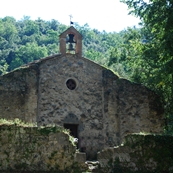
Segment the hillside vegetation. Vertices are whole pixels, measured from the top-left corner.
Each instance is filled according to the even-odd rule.
[[[3,67],[5,64],[5,69],[1,69],[1,72],[4,73],[4,71],[10,71],[22,65],[40,58],[48,56],[52,54],[59,53],[59,35],[66,30],[70,26],[66,26],[62,24],[55,20],[46,21],[39,19],[33,21],[28,17],[24,17],[22,20],[18,21],[11,17],[6,17],[0,20],[0,55],[1,59],[0,63]],[[105,65],[107,61],[107,57],[109,57],[110,51],[116,45],[121,44],[123,41],[122,36],[124,32],[120,33],[106,33],[105,31],[101,32],[95,29],[92,31],[86,23],[84,26],[79,26],[77,23],[73,26],[82,34],[83,38],[83,56]]]

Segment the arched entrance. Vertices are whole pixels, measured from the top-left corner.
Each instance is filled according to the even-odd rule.
[[[74,138],[78,138],[78,124],[64,124],[64,128],[71,130],[70,131],[70,135],[74,137]]]

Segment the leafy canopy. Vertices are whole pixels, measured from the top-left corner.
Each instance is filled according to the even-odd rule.
[[[173,20],[173,1],[171,0],[122,0],[120,1],[127,4],[131,14],[135,15],[141,19],[141,23],[143,35],[140,42],[138,42],[139,48],[138,50],[140,53],[141,58],[139,59],[146,61],[143,63],[149,62],[147,65],[151,67],[151,71],[148,74],[148,79],[142,78],[142,81],[146,81],[147,85],[151,87],[151,86],[163,96],[164,100],[165,110],[169,121],[167,126],[172,128],[170,129],[173,130],[172,126],[173,122],[173,67],[172,69],[173,63],[173,24],[172,26]],[[142,39],[146,41],[142,43]],[[147,67],[144,68],[147,69]]]

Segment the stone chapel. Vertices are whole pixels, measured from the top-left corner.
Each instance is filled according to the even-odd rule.
[[[86,152],[88,158],[94,158],[97,152],[105,148],[121,144],[125,135],[129,133],[149,132],[154,133],[161,133],[163,130],[164,119],[163,118],[163,108],[158,96],[152,91],[142,85],[133,83],[125,79],[120,78],[110,70],[103,67],[86,58],[82,57],[82,35],[72,26],[60,35],[60,54],[53,55],[33,62],[0,77],[0,118],[12,119],[17,118],[30,123],[37,123],[37,126],[53,124],[60,125],[70,129],[72,135],[78,139],[78,147],[81,152]]]

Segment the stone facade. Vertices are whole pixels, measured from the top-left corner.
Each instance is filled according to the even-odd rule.
[[[97,152],[104,148],[121,144],[123,137],[128,133],[136,133],[141,131],[159,133],[163,131],[162,127],[164,122],[163,119],[163,111],[162,106],[159,101],[159,97],[154,93],[142,85],[132,83],[128,80],[122,79],[109,70],[83,57],[79,54],[67,54],[62,53],[39,60],[28,65],[20,69],[0,77],[0,117],[10,119],[19,118],[27,122],[37,123],[38,125],[57,124],[71,129],[73,135],[79,139],[78,148],[87,153],[87,158],[95,158]]]

